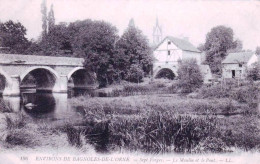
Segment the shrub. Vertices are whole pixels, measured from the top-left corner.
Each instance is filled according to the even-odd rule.
[[[247,79],[253,81],[260,80],[260,70],[259,72],[260,68],[260,63],[258,62],[257,62],[253,64],[252,67],[247,70]]]
[[[179,80],[178,81],[178,85],[181,90],[182,93],[190,93],[194,91],[196,89],[201,87],[203,83],[203,77],[201,73],[200,69],[195,59],[186,59],[188,60],[183,60],[181,61],[177,72],[178,72],[178,76]]]
[[[258,99],[259,89],[256,85],[252,84],[251,85],[240,87],[236,89],[235,88],[233,92],[232,93],[232,98],[238,101],[238,102],[250,104],[248,105],[252,108],[256,108],[258,103]]]
[[[144,76],[144,72],[140,66],[136,64],[132,64],[130,67],[129,71],[127,73],[126,78],[128,81],[137,83],[141,82]]]
[[[203,86],[199,89],[198,94],[199,97],[202,98],[226,98],[230,96],[230,91],[227,87],[223,87],[219,84],[215,84],[217,85],[209,86]]]
[[[259,89],[257,85],[253,83],[247,83],[243,82],[239,87],[238,85],[233,83],[234,82],[229,82],[229,83],[221,85],[222,84],[218,84],[211,86],[202,86],[199,90],[197,96],[199,98],[230,98],[235,100],[239,102],[240,103],[245,103],[249,105],[249,107],[254,108],[256,108],[258,103],[258,99]]]

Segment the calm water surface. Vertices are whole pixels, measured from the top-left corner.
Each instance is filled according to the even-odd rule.
[[[69,103],[69,98],[74,96],[76,94],[72,95],[69,93],[70,94],[50,93],[37,93],[34,91],[27,90],[29,91],[23,91],[19,97],[13,97],[5,96],[0,97],[0,99],[2,99],[11,106],[14,112],[20,112],[36,120],[56,121],[57,120],[66,120],[71,118],[80,117],[80,114],[76,112],[76,111]]]

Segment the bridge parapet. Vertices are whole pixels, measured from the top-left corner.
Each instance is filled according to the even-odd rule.
[[[30,55],[26,55],[8,54],[0,54],[0,64],[17,65],[39,65],[58,66],[83,66],[84,59],[82,58],[64,57],[43,56]]]

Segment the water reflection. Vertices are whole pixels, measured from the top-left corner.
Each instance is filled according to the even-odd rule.
[[[29,114],[36,115],[43,113],[45,113],[45,114],[54,112],[55,108],[55,101],[54,97],[50,94],[45,94],[27,93],[22,93],[22,108],[25,112]]]
[[[4,101],[10,105],[14,112],[19,112],[23,113],[32,118],[37,120],[41,119],[46,120],[58,120],[65,119],[73,117],[78,117],[78,114],[72,108],[68,103],[68,94],[62,94],[54,93],[56,94],[47,93],[25,92],[23,92],[20,97],[5,97],[7,96],[2,97]]]

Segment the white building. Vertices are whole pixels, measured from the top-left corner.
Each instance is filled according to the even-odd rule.
[[[225,78],[242,78],[242,79],[246,77],[246,70],[254,63],[258,61],[258,57],[257,57],[256,53],[252,52],[240,52],[238,53],[229,53],[222,63],[222,77]]]
[[[153,54],[155,61],[153,65],[153,75],[155,78],[159,78],[165,76],[168,78],[173,79],[177,76],[178,62],[179,60],[195,58],[197,62],[200,67],[203,74],[205,78],[204,77],[204,82],[206,82],[212,77],[210,69],[208,65],[202,65],[203,59],[203,54],[187,40],[183,39],[175,38],[176,37],[167,36],[154,49]]]

